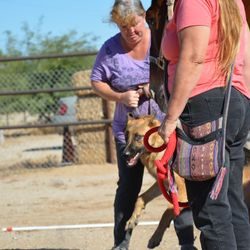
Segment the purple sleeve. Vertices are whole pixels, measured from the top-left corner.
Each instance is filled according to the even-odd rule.
[[[106,65],[107,56],[106,49],[106,43],[104,43],[104,44],[99,51],[96,58],[92,71],[90,79],[93,81],[99,81],[109,83],[109,78],[110,80],[111,73],[109,69]]]

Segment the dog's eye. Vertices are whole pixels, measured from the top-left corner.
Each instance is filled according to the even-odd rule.
[[[134,139],[135,141],[139,141],[143,139],[143,135],[135,134]]]

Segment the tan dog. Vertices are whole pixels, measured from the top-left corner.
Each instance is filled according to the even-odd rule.
[[[143,142],[143,138],[145,134],[149,129],[160,125],[160,122],[154,118],[155,117],[150,115],[135,119],[131,117],[128,117],[128,121],[126,129],[128,141],[127,146],[125,152],[129,159],[128,164],[131,167],[136,164],[138,160],[142,160],[141,161],[147,169],[150,174],[156,179],[156,169],[153,162],[157,159],[161,159],[163,152],[157,153],[153,153],[147,152],[144,146]],[[142,212],[148,202],[161,195],[161,191],[159,190],[157,180],[148,190],[138,197],[133,214],[132,215],[127,224],[127,228],[133,229],[135,227]],[[156,230],[153,235],[149,241],[148,247],[151,248],[155,247],[159,245],[162,239],[164,233],[169,226],[174,217],[173,205],[169,203],[168,207],[164,213]],[[183,202],[187,201],[187,198],[184,180],[176,174],[175,179],[177,185],[178,191],[179,200]],[[157,147],[162,145],[163,141],[159,135],[156,133],[149,137],[151,146]],[[165,183],[166,187],[168,187],[168,183]]]
[[[125,152],[128,157],[128,165],[132,167],[139,159],[144,165],[150,174],[156,179],[156,169],[153,162],[157,159],[161,159],[163,152],[157,153],[151,153],[146,150],[143,143],[143,138],[145,134],[150,128],[155,127],[160,125],[160,122],[153,117],[149,115],[139,118],[133,118],[129,116],[126,129],[128,142],[126,147]],[[137,224],[139,218],[143,210],[147,204],[149,202],[158,196],[161,195],[161,191],[159,190],[157,180],[151,187],[138,197],[133,214],[132,215],[127,224],[127,228],[133,229]],[[159,245],[162,239],[165,230],[169,227],[171,222],[174,218],[173,205],[168,203],[168,207],[163,214],[159,224],[156,230],[149,241],[148,247],[153,248]],[[244,189],[245,197],[247,205],[250,211],[250,167],[244,169],[243,177]],[[177,185],[178,191],[179,201],[185,202],[187,199],[186,190],[184,180],[179,176],[175,173],[175,180]],[[158,134],[159,133],[155,133],[149,137],[149,144],[155,147],[159,147],[164,142]],[[165,183],[167,188],[168,183]]]

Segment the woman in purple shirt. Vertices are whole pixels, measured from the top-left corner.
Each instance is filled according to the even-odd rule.
[[[140,0],[116,0],[111,11],[111,21],[118,25],[120,32],[106,41],[98,53],[91,75],[91,83],[94,91],[104,99],[117,102],[112,126],[116,144],[117,157],[119,172],[119,178],[114,205],[115,211],[115,225],[114,230],[115,246],[113,249],[117,250],[122,249],[128,249],[130,237],[132,232],[125,230],[126,223],[132,214],[136,200],[140,191],[142,183],[144,166],[139,161],[134,168],[129,168],[126,161],[126,157],[123,152],[126,144],[124,131],[127,123],[127,113],[136,111],[136,115],[144,115],[148,114],[149,100],[147,96],[149,96],[148,86],[149,80],[149,67],[150,31],[146,25],[145,16],[145,11]],[[180,244],[192,246],[190,248],[181,248],[184,249],[193,249],[193,240],[192,219],[191,212],[189,211],[180,216],[179,223],[176,219],[175,226]],[[160,121],[166,116],[160,110],[157,104],[152,99],[150,102],[150,109]],[[141,90],[142,86],[147,95],[141,95]]]

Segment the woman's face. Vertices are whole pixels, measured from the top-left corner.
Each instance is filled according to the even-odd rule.
[[[145,17],[141,16],[135,16],[135,24],[133,25],[118,25],[119,28],[122,36],[126,43],[131,44],[136,44],[141,41],[142,38],[145,31]]]

